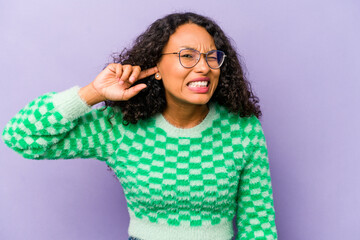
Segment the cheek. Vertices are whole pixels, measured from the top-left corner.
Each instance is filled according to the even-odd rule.
[[[161,70],[160,69],[161,73],[163,79],[164,85],[182,85],[184,81],[187,76],[189,71],[187,71],[181,66],[177,66],[181,64],[163,64]]]
[[[219,84],[220,72],[214,74],[215,81],[214,88],[215,86],[215,90]]]

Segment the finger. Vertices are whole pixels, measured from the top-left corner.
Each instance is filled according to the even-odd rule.
[[[129,78],[130,75],[132,71],[132,66],[130,65],[123,65],[122,69],[123,69],[122,75],[121,76],[120,81],[126,82]]]
[[[122,65],[120,64],[116,64],[115,68],[116,66],[116,71],[115,78],[120,80],[120,78],[123,72],[122,67]]]
[[[130,77],[129,79],[130,83],[134,83],[135,81],[138,77],[141,71],[141,70],[140,66],[134,66]]]
[[[114,63],[110,63],[112,64],[109,64],[106,68],[111,72],[115,74],[116,72],[116,65]]]
[[[152,67],[154,68],[150,68],[140,72],[138,79],[141,79],[149,76],[154,74],[158,72],[158,68],[156,67]]]
[[[138,84],[126,90],[125,91],[123,95],[123,99],[121,100],[125,101],[128,100],[138,94],[139,92],[147,87],[147,85],[142,83],[143,84]]]

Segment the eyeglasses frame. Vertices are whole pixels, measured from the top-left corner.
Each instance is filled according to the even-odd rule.
[[[206,62],[208,66],[212,69],[219,69],[222,65],[225,60],[226,55],[223,51],[219,50],[212,50],[205,53],[201,53],[201,52],[195,49],[189,48],[184,48],[186,49],[182,49],[178,52],[164,53],[161,54],[163,55],[174,54],[178,54],[179,61],[182,67],[183,66],[185,68],[192,68],[197,65],[201,58],[201,55],[204,55],[205,57]],[[193,66],[189,67],[185,67],[182,63],[180,57],[180,52],[184,50],[192,50],[198,52],[200,56],[197,60],[195,64]],[[211,67],[208,62],[207,58],[208,54],[216,51],[223,52],[224,56],[221,63],[220,62],[219,67],[215,68]]]

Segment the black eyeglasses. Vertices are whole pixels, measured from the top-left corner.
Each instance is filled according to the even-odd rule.
[[[187,49],[183,49],[178,52],[167,53],[163,53],[162,55],[173,54],[178,54],[180,63],[184,68],[191,68],[195,66],[199,61],[202,54],[206,56],[205,57],[206,62],[210,68],[215,69],[216,69],[220,68],[223,63],[226,56],[224,52],[219,50],[213,50],[206,53],[202,53],[197,50],[188,48]]]

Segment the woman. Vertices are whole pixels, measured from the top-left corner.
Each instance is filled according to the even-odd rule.
[[[38,159],[96,158],[105,162],[115,173],[124,188],[130,216],[129,239],[154,240],[182,239],[227,240],[233,237],[232,221],[235,216],[239,232],[236,239],[277,239],[271,182],[265,138],[258,118],[261,114],[256,96],[252,93],[250,85],[245,79],[235,51],[218,25],[208,18],[192,13],[170,14],[156,21],[138,38],[131,49],[123,52],[88,85],[80,89],[76,86],[60,93],[47,93],[31,102],[14,117],[4,129],[3,138],[7,145],[27,158]],[[92,109],[92,105],[105,101],[106,107],[102,109]]]

